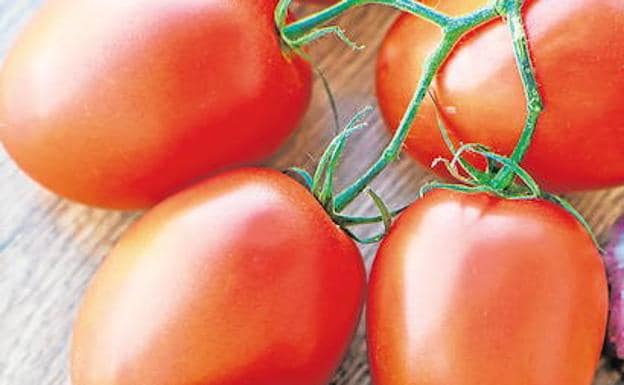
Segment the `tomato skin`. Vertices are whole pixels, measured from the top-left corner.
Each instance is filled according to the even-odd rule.
[[[586,190],[624,184],[624,104],[620,101],[624,90],[624,40],[612,37],[624,35],[624,2],[617,0],[533,0],[528,2],[525,11],[530,46],[546,108],[538,124],[534,140],[523,164],[545,188],[556,191]],[[503,154],[510,154],[518,139],[525,120],[525,104],[521,82],[516,68],[508,29],[501,20],[481,28],[464,39],[444,66],[432,87],[440,102],[448,128],[456,141],[466,143],[482,143]],[[381,109],[389,127],[396,128],[418,81],[425,56],[432,51],[440,36],[437,28],[411,16],[401,16],[386,36],[378,58],[376,85]],[[450,155],[439,134],[432,102],[427,98],[407,140],[407,151],[423,165],[429,166],[436,157]],[[440,0],[437,8],[452,14],[465,13],[487,3],[483,0],[452,1]]]
[[[546,201],[506,201],[486,194],[470,195],[440,190],[431,192],[415,203],[399,217],[377,254],[371,273],[367,314],[367,328],[372,377],[376,385],[436,385],[443,384],[466,385],[590,385],[602,347],[608,310],[607,286],[604,269],[600,256],[589,236],[570,214]]]
[[[233,166],[257,162],[273,152],[291,133],[307,108],[311,87],[311,70],[303,60],[282,53],[273,20],[274,0],[200,1],[161,0],[97,1],[50,0],[39,12],[13,48],[0,74],[0,137],[11,156],[31,177],[57,193],[84,203],[111,208],[134,208],[147,207],[205,175]]]
[[[72,349],[72,377],[74,385],[212,385],[298,385],[327,384],[346,350],[356,327],[364,297],[365,272],[361,256],[355,244],[331,220],[312,196],[295,181],[275,171],[259,169],[244,169],[223,174],[165,200],[140,219],[121,240],[98,271],[87,292],[75,325]]]

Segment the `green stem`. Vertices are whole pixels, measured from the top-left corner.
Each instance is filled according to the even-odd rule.
[[[339,214],[335,214],[334,218],[340,225],[345,227],[359,225],[369,224],[373,224],[378,223],[383,221],[383,217],[381,215],[377,216],[367,217],[351,216]],[[398,209],[390,211],[391,217],[395,217],[405,210],[409,206],[405,206]]]
[[[507,23],[510,30],[513,41],[513,46],[516,62],[524,88],[526,103],[527,115],[521,135],[510,157],[513,162],[520,163],[524,157],[529,147],[537,125],[538,120],[544,108],[543,101],[538,88],[535,72],[531,59],[527,36],[522,15],[522,7],[524,0],[507,0],[507,4],[502,6],[507,8]],[[513,171],[505,165],[492,180],[492,186],[496,189],[503,189],[513,182]]]
[[[282,34],[292,40],[294,40],[323,25],[339,16],[345,12],[353,8],[369,4],[377,4],[386,5],[402,11],[411,13],[440,26],[445,26],[450,22],[451,18],[447,15],[427,6],[412,0],[342,0],[324,9],[319,12],[301,19],[286,26],[282,30]]]
[[[351,185],[338,194],[332,197],[332,186],[333,169],[346,139],[347,134],[336,143],[332,143],[326,154],[336,153],[321,159],[321,166],[315,176],[312,189],[323,198],[320,202],[332,202],[332,214],[338,219],[353,219],[357,222],[373,219],[342,217],[339,213],[347,207],[389,164],[397,159],[420,108],[438,72],[449,56],[460,39],[468,32],[498,17],[505,17],[512,36],[514,54],[524,89],[527,108],[527,115],[521,136],[509,159],[482,150],[482,155],[494,160],[503,165],[495,176],[484,181],[471,173],[472,169],[468,168],[469,174],[479,182],[474,186],[454,186],[467,192],[490,192],[505,195],[515,176],[521,177],[531,192],[530,196],[540,195],[539,191],[528,174],[524,173],[518,165],[528,150],[539,118],[544,107],[537,83],[530,55],[527,36],[522,15],[522,10],[525,0],[491,0],[490,4],[466,15],[455,17],[451,17],[413,0],[342,0],[314,14],[289,24],[286,23],[287,10],[290,0],[281,0],[276,10],[276,22],[285,43],[296,50],[308,43],[328,34],[334,34],[351,45],[355,45],[346,36],[343,30],[336,26],[324,27],[325,24],[352,8],[369,4],[377,4],[386,5],[417,16],[440,27],[443,33],[442,38],[435,50],[424,62],[422,73],[413,96],[393,137],[378,159]],[[325,163],[332,163],[328,173],[329,183],[319,184],[320,175],[327,172]],[[381,218],[387,223],[387,215],[382,215]],[[445,184],[435,184],[436,187],[445,187]],[[382,212],[388,213],[384,205]]]
[[[499,16],[495,6],[493,5],[482,8],[468,15],[450,19],[449,23],[443,28],[444,36],[435,50],[427,59],[424,64],[422,74],[413,97],[393,137],[379,159],[359,178],[350,186],[336,196],[335,209],[339,213],[354,200],[368,185],[372,180],[382,172],[388,164],[397,159],[420,107],[438,71],[450,54],[452,50],[465,33]]]

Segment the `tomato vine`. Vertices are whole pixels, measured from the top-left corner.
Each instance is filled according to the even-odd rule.
[[[511,35],[511,45],[524,90],[526,110],[525,124],[515,147],[509,157],[497,154],[478,144],[467,144],[455,150],[447,136],[445,140],[455,159],[445,162],[450,172],[464,184],[441,183],[435,182],[424,187],[421,194],[432,188],[446,188],[469,192],[486,191],[510,199],[528,199],[541,198],[554,201],[575,216],[586,228],[593,235],[586,221],[572,206],[560,197],[541,191],[531,176],[519,166],[529,147],[538,121],[545,107],[537,82],[529,48],[527,33],[522,12],[527,0],[492,0],[489,4],[465,15],[451,16],[413,0],[343,0],[299,20],[287,24],[287,10],[292,0],[280,0],[276,9],[275,17],[283,42],[293,50],[301,52],[302,47],[324,36],[333,34],[353,48],[358,47],[339,26],[326,24],[351,9],[368,4],[385,5],[419,17],[439,27],[442,32],[441,40],[425,61],[419,82],[408,106],[392,138],[377,160],[356,180],[344,190],[333,195],[333,171],[346,140],[354,129],[353,122],[334,140],[322,158],[316,174],[327,172],[330,181],[325,183],[323,189],[312,187],[313,192],[340,226],[346,217],[348,223],[370,223],[374,220],[387,222],[384,212],[392,214],[378,199],[373,199],[383,215],[379,217],[354,219],[339,214],[354,201],[387,166],[398,158],[408,134],[437,74],[460,40],[468,33],[489,22],[502,18],[506,23]],[[465,152],[472,152],[485,158],[490,166],[484,171],[478,170],[461,158]],[[464,177],[457,168],[458,163],[469,177]],[[520,180],[523,184],[519,187],[515,180]],[[362,118],[359,113],[355,119]],[[441,127],[443,137],[445,129]]]

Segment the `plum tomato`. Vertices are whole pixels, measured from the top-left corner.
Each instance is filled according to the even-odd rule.
[[[591,385],[603,343],[608,309],[608,291],[604,267],[598,250],[583,226],[570,214],[555,204],[542,200],[506,200],[486,194],[467,194],[445,190],[434,190],[408,208],[397,220],[379,249],[371,273],[367,314],[367,333],[372,376],[376,385]]]
[[[154,207],[127,232],[106,259],[87,290],[74,329],[71,359],[71,373],[74,385],[250,385],[327,385],[349,344],[359,319],[365,291],[365,270],[360,253],[354,242],[334,223],[311,194],[294,180],[278,172],[264,169],[242,169],[221,174],[171,197]]]
[[[258,162],[276,150],[293,131],[308,105],[311,87],[311,72],[308,64],[293,54],[284,51],[272,17],[277,0],[195,1],[166,0],[100,1],[51,0],[46,2],[16,42],[0,72],[0,138],[8,152],[27,174],[56,193],[84,203],[105,207],[126,209],[147,207],[204,176],[226,168]]]

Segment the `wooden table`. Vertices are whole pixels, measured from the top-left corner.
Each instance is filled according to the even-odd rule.
[[[90,208],[59,198],[41,188],[19,171],[4,151],[0,148],[0,385],[52,385],[69,384],[67,372],[67,344],[77,304],[90,278],[115,241],[140,213],[124,213]],[[331,38],[315,45],[311,54],[329,79],[336,92],[343,122],[365,104],[376,105],[373,92],[374,56],[383,33],[397,13],[380,7],[371,7],[353,12],[341,21],[351,36],[368,47],[357,54]],[[332,133],[331,117],[321,84],[317,79],[310,109],[298,132],[268,164],[280,168],[292,165],[302,165],[311,170]],[[419,186],[430,177],[406,156],[375,182],[376,190],[396,206],[414,199]],[[598,234],[601,241],[605,241],[606,231],[618,215],[624,212],[624,188],[586,194],[577,194],[571,200],[583,212]],[[339,176],[343,184],[360,172],[387,141],[388,136],[379,115],[375,114],[368,129],[354,139],[353,150],[348,152]],[[0,58],[4,57],[19,28],[43,0],[0,0]],[[364,331],[361,326],[357,337],[333,383],[344,385],[370,384],[366,361]],[[623,385],[618,374],[603,362],[594,385]],[[355,213],[374,213],[374,208],[369,201],[360,201]],[[369,265],[376,248],[368,246],[361,248]]]

